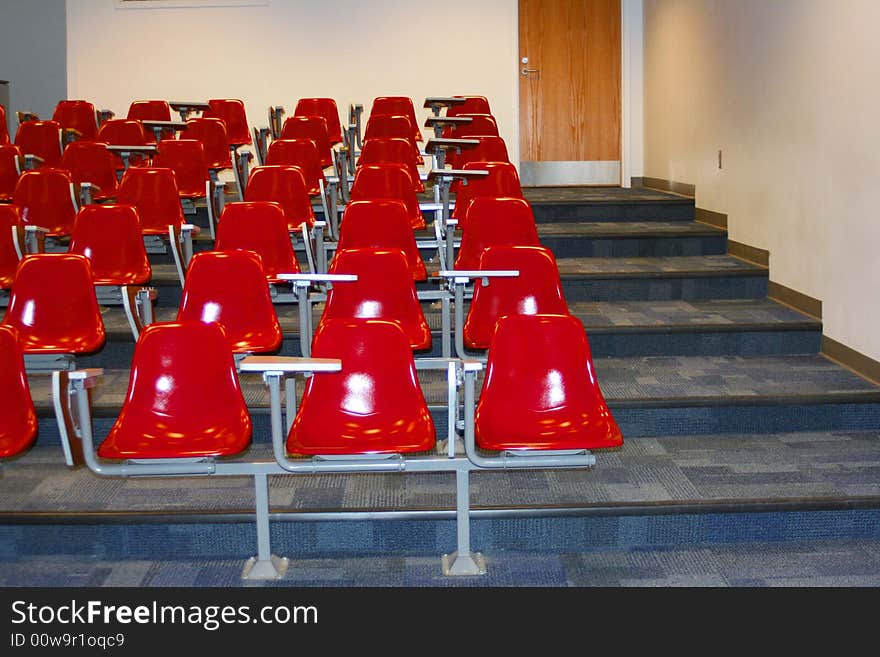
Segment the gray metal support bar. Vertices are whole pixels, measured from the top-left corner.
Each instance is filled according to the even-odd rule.
[[[486,567],[485,562],[481,554],[471,552],[470,539],[469,470],[458,470],[456,474],[456,515],[457,537],[457,550],[451,554],[443,555],[442,562],[443,573],[448,576],[469,576],[482,575],[486,573]]]

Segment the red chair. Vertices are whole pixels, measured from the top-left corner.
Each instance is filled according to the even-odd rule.
[[[372,138],[365,141],[357,162],[358,166],[374,164],[399,164],[405,166],[414,182],[414,188],[417,193],[425,192],[425,188],[419,173],[416,160],[410,142],[402,138]]]
[[[105,330],[93,283],[89,260],[83,255],[64,253],[44,253],[25,256],[18,265],[3,323],[14,327],[18,331],[20,343],[25,354],[80,354],[94,352],[102,348],[105,342]]]
[[[106,143],[80,140],[67,144],[61,162],[61,167],[68,170],[74,183],[79,184],[88,182],[96,185],[98,189],[92,191],[92,200],[97,201],[105,201],[115,197],[118,187],[118,178],[116,170],[117,161],[113,154],[106,149]]]
[[[23,225],[20,216],[18,207],[14,205],[0,205],[0,290],[8,291],[12,286],[19,261],[25,253]]]
[[[462,115],[475,114],[491,114],[489,102],[485,96],[453,96],[457,98],[464,98],[465,102],[461,104],[448,107],[446,112],[446,116],[450,117]]]
[[[443,138],[466,138],[480,136],[499,136],[499,133],[496,120],[492,115],[486,114],[460,114],[459,117],[467,117],[472,118],[470,122],[445,127],[442,134]]]
[[[381,249],[360,248],[336,252],[329,270],[331,274],[357,274],[357,281],[336,284],[328,293],[325,308],[319,324],[332,319],[359,318],[382,319],[399,323],[407,337],[411,349],[416,350],[430,349],[432,342],[431,332],[423,313],[405,254],[400,249]]]
[[[137,100],[132,102],[129,106],[127,114],[127,119],[142,121],[146,120],[151,121],[168,121],[172,120],[171,109],[169,103],[164,100]],[[160,133],[160,140],[176,138],[174,130],[168,129],[163,129]],[[149,143],[155,143],[155,133],[151,130],[145,130]]]
[[[424,159],[421,154],[417,141],[412,135],[413,125],[408,117],[404,115],[378,114],[371,114],[365,126],[363,140],[365,145],[368,140],[376,138],[399,138],[406,139],[410,144],[415,160],[418,165],[424,164]]]
[[[492,337],[486,374],[475,415],[475,437],[477,445],[486,450],[504,450],[527,449],[544,450],[599,449],[619,447],[623,444],[623,437],[606,403],[598,383],[584,327],[578,319],[569,315],[510,315],[499,320]]]
[[[462,234],[461,243],[453,268],[460,270],[474,270],[480,268],[480,258],[484,249],[490,246],[505,245],[541,246],[533,213],[530,205],[525,199],[506,197],[475,197],[469,205],[465,220],[468,227]]]
[[[370,118],[374,115],[401,115],[405,116],[409,119],[413,129],[412,134],[414,140],[417,142],[424,140],[419,128],[419,123],[415,113],[414,105],[411,98],[399,96],[382,96],[374,99],[370,111]]]
[[[38,429],[38,422],[26,375],[22,353],[18,341],[17,331],[12,326],[0,325],[0,458],[8,458],[16,456],[27,450],[35,442]]]
[[[485,170],[490,173],[484,178],[470,180],[467,185],[462,185],[456,195],[452,217],[459,221],[458,228],[465,231],[468,205],[474,198],[481,196],[523,198],[522,190],[519,177],[514,165],[508,162],[471,162],[463,166],[462,170]]]
[[[333,165],[332,148],[327,126],[327,121],[319,116],[292,116],[284,120],[281,132],[280,139],[284,140],[293,139],[308,139],[314,141],[320,157],[320,166],[329,167]]]
[[[74,183],[69,172],[62,169],[41,168],[36,170],[26,171],[20,177],[13,195],[13,203],[20,208],[22,220],[25,225],[40,226],[48,230],[47,237],[60,237],[69,236],[72,231],[76,214],[78,210]]]
[[[322,182],[326,185],[326,179],[321,161],[321,157],[317,146],[314,140],[302,138],[282,139],[272,141],[268,147],[265,165],[282,165],[295,166],[301,169],[307,185],[309,196],[320,195]]]
[[[0,144],[0,202],[8,202],[12,200],[14,190],[23,169],[22,162],[22,155],[21,151],[17,146],[10,144]]]
[[[470,137],[479,141],[478,146],[462,148],[460,154],[453,151],[447,152],[446,163],[455,169],[460,169],[470,162],[487,162],[491,161],[498,162],[510,162],[508,152],[504,140],[497,136],[486,135]],[[456,193],[461,185],[459,180],[455,180],[450,190]]]
[[[412,179],[405,165],[383,164],[359,166],[356,170],[350,193],[351,201],[379,199],[395,199],[403,201],[407,209],[407,214],[412,228],[417,230],[426,228],[425,219],[420,209],[418,200]]]
[[[137,211],[143,235],[168,235],[169,226],[180,227],[186,223],[182,208],[179,200],[180,196],[174,172],[169,168],[144,167],[128,169],[120,182],[117,198],[118,204],[134,206]]]
[[[296,231],[305,222],[309,228],[314,227],[315,217],[307,187],[302,171],[299,167],[280,165],[265,165],[252,168],[244,193],[244,201],[269,201],[278,203],[283,207],[289,231]]]
[[[8,131],[8,127],[6,117],[6,112],[4,107],[0,104],[0,145],[5,145],[10,143]]]
[[[215,250],[226,251],[237,249],[255,252],[260,256],[265,277],[269,283],[280,283],[279,274],[300,273],[300,268],[291,242],[287,220],[280,203],[272,202],[249,201],[231,203],[224,208],[217,228]]]
[[[14,141],[24,155],[36,155],[42,159],[42,166],[49,167],[57,167],[60,163],[63,150],[62,131],[61,125],[55,121],[48,121],[37,120],[33,121],[25,121],[19,124]]]
[[[252,427],[229,346],[221,326],[217,323],[187,322],[152,323],[141,335],[135,349],[127,392],[118,418],[98,449],[98,456],[109,459],[149,459],[230,456],[242,452],[250,443]]]
[[[56,106],[51,120],[58,122],[63,130],[76,130],[76,140],[95,140],[98,130],[98,115],[93,104],[84,100],[62,100]]]
[[[423,281],[427,279],[426,267],[419,253],[414,235],[408,216],[406,206],[403,201],[394,199],[353,200],[345,209],[337,250],[344,250],[362,248],[387,249],[398,249],[404,252],[414,281]]]
[[[158,145],[157,152],[153,159],[152,166],[159,168],[170,168],[174,173],[180,198],[192,200],[210,198],[211,186],[210,171],[202,142],[194,139],[176,139],[174,140],[162,140]]]
[[[77,215],[67,252],[85,256],[89,259],[93,283],[97,285],[127,286],[148,284],[152,276],[151,266],[143,242],[138,214],[134,206],[112,204],[94,205],[83,207]]]
[[[325,119],[331,147],[332,146],[343,142],[343,137],[337,104],[333,98],[301,98],[298,101],[294,111],[294,116],[319,116]]]
[[[102,123],[98,132],[97,141],[117,146],[147,146],[155,144],[155,138],[150,131],[146,129],[139,120],[123,119],[111,119]],[[129,167],[148,166],[149,159],[142,154],[134,153],[129,158]],[[114,154],[114,158],[117,163],[115,167],[119,170],[125,170],[125,164],[121,156]]]
[[[517,314],[570,314],[565,300],[558,270],[553,254],[546,248],[534,246],[515,246],[504,245],[490,247],[484,250],[479,262],[479,270],[519,270],[518,278],[495,278],[485,287],[480,279],[475,282],[473,296],[463,330],[464,345],[468,348],[480,350],[490,348],[491,337],[496,323],[503,316]]]
[[[228,147],[233,148],[253,144],[244,104],[240,99],[211,99],[208,102],[209,106],[201,116],[205,118],[217,118],[224,121],[227,131]]]
[[[288,435],[286,450],[292,454],[325,454],[404,453],[431,450],[435,444],[435,429],[418,381],[412,353],[407,338],[399,324],[383,320],[350,318],[330,320],[318,327],[314,340],[313,357],[342,359],[342,372],[330,374],[316,373],[308,379],[299,408]]]
[[[233,165],[225,123],[221,119],[213,118],[198,117],[187,119],[187,127],[183,134],[186,139],[195,139],[202,143],[209,168],[217,170],[232,169]]]
[[[254,252],[241,250],[219,251],[203,251],[195,255],[190,263],[176,320],[177,322],[196,321],[207,323],[216,322],[222,325],[227,342],[233,354],[277,352],[282,342],[282,332],[270,295],[260,257]]]

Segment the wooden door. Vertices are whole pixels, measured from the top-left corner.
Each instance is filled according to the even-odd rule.
[[[520,138],[521,177],[524,184],[620,184],[621,78],[621,17],[620,0],[519,0]]]

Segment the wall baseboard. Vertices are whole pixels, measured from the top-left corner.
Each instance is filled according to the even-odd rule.
[[[739,258],[764,267],[769,267],[769,260],[770,254],[768,250],[755,247],[728,239],[727,243],[728,247],[728,253]]]
[[[798,291],[771,280],[768,282],[768,297],[814,318],[818,320],[822,320],[822,301],[811,297]]]
[[[695,196],[695,185],[688,184],[656,178],[648,177],[633,177],[630,184],[634,187],[644,187],[673,193],[691,197]]]
[[[880,362],[873,359],[823,334],[822,339],[822,353],[827,357],[835,361],[874,383],[880,384]]]
[[[695,217],[696,221],[714,226],[723,229],[727,229],[728,225],[728,218],[726,214],[720,213],[697,207],[695,209]]]

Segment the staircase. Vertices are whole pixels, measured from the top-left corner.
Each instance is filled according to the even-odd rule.
[[[693,556],[702,549],[753,550],[755,554],[800,554],[857,545],[865,572],[877,572],[880,555],[880,388],[820,354],[822,323],[767,297],[768,269],[728,255],[726,231],[696,222],[693,199],[646,189],[530,188],[525,193],[533,205],[542,242],[555,252],[570,310],[582,320],[589,338],[599,382],[627,442],[620,451],[598,454],[594,471],[479,472],[472,475],[472,546],[486,554],[491,572],[479,584],[618,584],[622,581],[727,584],[767,582],[767,576],[714,574],[703,580],[669,578],[639,567],[635,555],[656,551]],[[30,385],[41,417],[38,447],[5,467],[1,479],[0,558],[14,561],[28,555],[78,564],[86,557],[110,564],[151,563],[163,573],[161,563],[201,563],[192,585],[236,584],[241,560],[253,551],[252,487],[249,479],[100,480],[83,469],[69,471],[62,465],[47,378],[33,374]],[[271,477],[273,549],[292,558],[292,584],[317,583],[332,570],[341,582],[446,585],[435,557],[454,546],[454,484],[446,474],[369,474]],[[96,435],[101,437],[116,417],[126,388],[133,341],[121,314],[107,310],[108,346],[78,364],[107,368],[93,395]],[[261,381],[244,377],[244,392],[255,421],[254,454],[269,456],[268,399]],[[176,277],[168,261],[157,265],[154,275],[159,294],[158,320],[172,319],[180,296]],[[427,373],[422,380],[440,434],[445,431],[443,380]],[[294,307],[278,307],[285,334],[284,353],[298,354],[298,324]],[[384,572],[359,575],[358,559],[373,559]],[[440,313],[425,306],[439,344]]]

